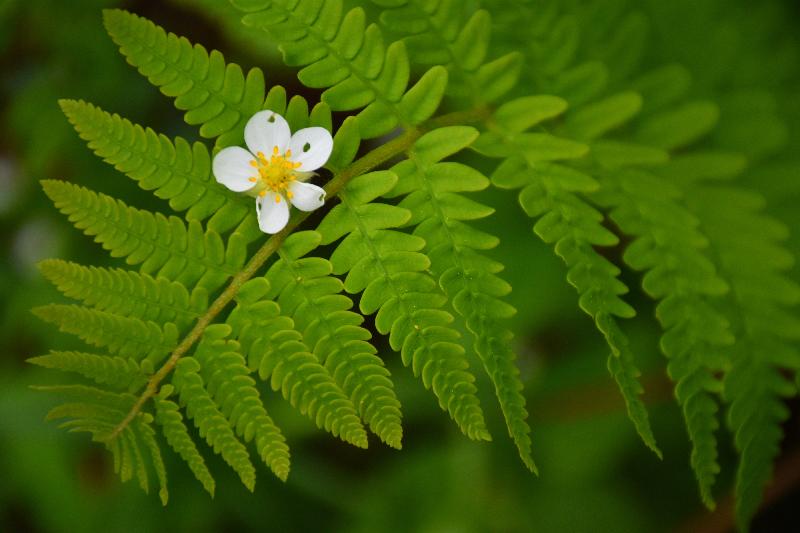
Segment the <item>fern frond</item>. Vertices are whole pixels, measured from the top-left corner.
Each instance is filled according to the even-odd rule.
[[[436,110],[444,93],[448,72],[442,67],[433,67],[413,86],[407,90],[410,74],[410,67],[405,47],[400,41],[384,47],[383,36],[377,25],[372,24],[365,28],[365,13],[361,7],[353,8],[342,17],[342,0],[238,0],[232,3],[246,13],[243,23],[265,30],[278,45],[288,66],[304,66],[297,75],[300,81],[308,87],[320,89],[326,88],[321,97],[334,111],[348,111],[364,108],[356,117],[360,133],[364,139],[374,138],[387,133],[399,125],[406,127],[416,125],[429,118]]]
[[[104,384],[116,389],[125,389],[143,384],[146,376],[135,360],[118,356],[106,356],[80,352],[68,351],[54,351],[46,355],[29,358],[28,362],[42,367],[77,373],[100,384]]]
[[[155,420],[161,426],[163,434],[168,443],[179,456],[185,461],[196,478],[209,493],[213,497],[215,489],[215,481],[208,470],[204,460],[188,431],[178,405],[169,398],[174,389],[171,385],[167,384],[162,386],[159,394],[154,397],[155,413]]]
[[[521,392],[523,388],[515,362],[516,357],[510,345],[512,333],[501,323],[517,311],[499,298],[510,292],[511,287],[496,274],[503,269],[502,265],[478,252],[497,246],[498,238],[470,226],[465,221],[487,218],[494,210],[465,197],[460,193],[484,190],[489,184],[489,179],[470,167],[454,162],[440,163],[443,159],[469,146],[479,134],[474,128],[455,126],[434,130],[422,136],[411,149],[408,160],[394,166],[392,170],[399,178],[394,188],[387,196],[404,196],[398,207],[407,208],[412,215],[407,224],[415,226],[414,233],[426,241],[425,251],[431,260],[429,271],[443,289],[457,314],[462,317],[474,340],[474,348],[494,386],[510,434],[518,448],[522,460],[531,471],[537,472],[531,454],[530,428],[526,422],[525,400]]]
[[[201,289],[194,290],[191,296],[183,284],[122,269],[111,269],[80,265],[62,260],[52,259],[40,262],[38,266],[43,275],[57,287],[66,296],[80,301],[99,310],[129,317],[161,323],[174,322],[181,330],[195,320],[208,306],[207,293]]]
[[[149,453],[150,460],[159,482],[159,495],[162,505],[166,506],[168,502],[167,475],[166,469],[156,437],[155,432],[150,424],[144,423],[139,418],[137,425],[138,433],[139,438],[143,441]]]
[[[139,413],[133,424],[129,425],[121,434],[114,436],[114,429],[125,416],[135,402],[135,396],[128,393],[116,393],[95,387],[79,385],[62,385],[58,386],[35,387],[40,390],[55,393],[68,401],[50,410],[46,420],[69,419],[59,426],[74,432],[89,432],[94,441],[101,442],[113,453],[115,470],[124,483],[136,476],[142,489],[147,493],[149,486],[148,466],[140,446],[141,438],[149,448],[148,435],[152,436],[152,416],[146,413]],[[166,473],[156,446],[156,451],[150,450],[150,457],[160,482],[162,502],[166,500]]]
[[[255,481],[255,470],[250,460],[245,446],[236,438],[233,429],[218,408],[199,373],[201,366],[195,358],[188,356],[178,361],[175,367],[175,372],[172,378],[172,383],[179,395],[181,403],[186,409],[187,415],[193,420],[201,435],[209,444],[239,476],[242,482],[250,491],[254,491]]]
[[[262,380],[269,379],[272,390],[279,391],[290,404],[315,421],[316,425],[358,447],[367,448],[367,436],[353,403],[337,384],[329,372],[309,350],[291,318],[282,314],[278,304],[265,298],[269,290],[269,284],[265,278],[255,278],[242,286],[236,298],[237,306],[228,317],[227,324],[231,326],[247,358],[249,368],[257,372]]]
[[[580,307],[592,318],[605,339],[612,353],[608,361],[609,370],[619,386],[631,420],[645,444],[660,456],[649,422],[647,411],[640,397],[642,389],[637,380],[639,372],[635,365],[628,341],[617,323],[617,318],[629,318],[635,315],[635,310],[619,297],[629,290],[618,278],[620,269],[600,254],[594,247],[615,246],[620,240],[602,225],[603,215],[591,206],[579,195],[596,191],[599,185],[593,177],[556,162],[583,157],[588,149],[579,143],[563,140],[542,133],[521,133],[545,118],[550,118],[558,109],[548,106],[548,112],[539,114],[532,112],[526,120],[497,121],[494,130],[481,135],[483,143],[476,141],[479,150],[491,156],[505,158],[491,178],[497,187],[512,189],[522,188],[518,200],[528,216],[538,219],[533,230],[545,243],[554,245],[556,252],[568,267],[567,280],[578,290]],[[521,139],[531,135],[546,141],[533,143]],[[511,101],[498,109],[501,116],[509,113],[502,108],[513,105]]]
[[[322,236],[315,232],[300,232],[289,236],[279,251],[280,259],[271,267],[266,276],[271,288],[268,298],[277,299],[282,310],[293,318],[307,345],[313,347],[313,352],[329,371],[339,385],[358,408],[359,415],[384,442],[395,448],[401,448],[402,434],[400,404],[395,395],[392,381],[374,346],[369,341],[372,334],[361,326],[364,317],[350,310],[353,306],[352,300],[342,293],[344,287],[341,281],[331,275],[333,268],[328,260],[318,257],[303,257],[319,245]]]
[[[398,179],[394,173],[385,171],[366,174],[352,180],[340,194],[341,203],[332,209],[317,228],[324,244],[334,243],[346,235],[330,258],[335,274],[347,274],[344,289],[353,294],[362,292],[359,309],[366,315],[377,313],[375,325],[378,331],[389,336],[390,347],[400,352],[404,365],[411,366],[415,376],[421,376],[426,388],[432,388],[442,409],[446,410],[467,436],[477,440],[489,440],[472,375],[469,371],[464,348],[459,344],[460,334],[450,326],[453,316],[442,308],[447,298],[437,290],[436,282],[426,273],[431,261],[421,252],[425,245],[424,239],[394,230],[410,221],[411,215],[406,209],[380,203],[369,203],[393,189]]]
[[[718,107],[715,103],[706,101],[698,101],[685,103],[654,114],[640,125],[636,134],[637,141],[648,145],[670,150],[674,150],[687,146],[707,135],[718,122],[720,112]]]
[[[129,63],[133,66],[165,95],[176,98],[175,103],[176,108],[185,111],[184,120],[191,125],[200,125],[200,135],[206,138],[217,138],[216,145],[220,147],[242,144],[244,127],[248,119],[262,108],[265,96],[265,83],[262,71],[254,67],[245,76],[241,68],[234,63],[226,64],[223,55],[214,49],[209,54],[204,47],[198,44],[193,45],[185,38],[167,32],[150,21],[122,10],[104,10],[104,22],[107,30]]]
[[[732,325],[737,342],[732,351],[732,364],[724,379],[724,397],[730,404],[727,421],[735,434],[735,443],[740,456],[736,487],[737,521],[745,527],[754,516],[766,485],[772,475],[773,463],[779,452],[783,432],[780,425],[789,417],[789,411],[781,399],[794,397],[797,391],[794,381],[782,373],[781,369],[797,372],[800,368],[800,353],[795,346],[800,334],[800,317],[789,308],[800,303],[800,287],[784,275],[794,265],[794,257],[780,245],[789,233],[784,226],[763,213],[763,199],[756,194],[733,188],[701,186],[693,190],[690,207],[710,241],[720,274],[731,286],[730,298],[722,310]]]
[[[381,24],[390,34],[402,36],[412,62],[422,65],[442,65],[448,69],[448,82],[446,92],[452,97],[469,102],[474,106],[484,105],[495,101],[511,90],[518,81],[522,56],[517,52],[511,52],[486,63],[492,23],[491,17],[485,9],[477,10],[458,0],[371,0],[376,4],[385,8],[380,15]]]
[[[728,286],[718,275],[712,261],[706,257],[707,239],[698,231],[699,221],[678,203],[680,191],[665,181],[643,171],[617,169],[603,176],[603,189],[598,199],[601,204],[612,208],[611,217],[623,232],[637,237],[624,253],[624,261],[636,270],[646,271],[642,285],[649,295],[660,301],[656,313],[664,329],[660,347],[669,359],[668,373],[676,384],[675,395],[682,409],[693,446],[691,462],[699,483],[701,498],[712,509],[714,505],[711,489],[720,470],[717,460],[717,442],[714,433],[719,428],[717,395],[722,392],[722,382],[714,376],[725,370],[728,365],[724,352],[734,341],[728,322],[714,307],[714,300],[728,292]]]
[[[244,357],[238,352],[240,348],[238,342],[226,340],[232,331],[229,325],[215,324],[206,329],[202,340],[195,351],[194,356],[201,365],[201,372],[209,392],[238,435],[247,443],[255,438],[255,444],[261,458],[281,480],[285,481],[289,472],[289,450],[283,435],[267,413],[246,364]]]
[[[141,264],[140,270],[145,274],[154,273],[155,277],[163,277],[180,283],[189,288],[200,287],[211,293],[242,268],[246,257],[245,243],[241,235],[233,233],[225,245],[218,233],[208,230],[204,232],[200,223],[192,220],[187,227],[180,219],[130,207],[121,201],[63,181],[46,180],[41,183],[45,191],[60,211],[66,215],[75,226],[94,238],[115,257],[125,257],[128,264]]]
[[[168,200],[171,208],[178,212],[186,211],[185,219],[202,221],[209,218],[208,229],[223,233],[233,228],[254,212],[252,200],[232,192],[216,183],[211,174],[211,158],[207,148],[200,142],[190,144],[179,136],[173,141],[149,128],[143,128],[116,114],[112,115],[89,103],[71,100],[60,100],[61,108],[80,135],[97,155],[131,178],[144,190],[152,190],[157,197]],[[257,226],[254,222],[246,233],[250,241],[260,235]]]
[[[151,321],[146,322],[138,319],[129,318],[105,312],[74,305],[51,304],[33,309],[34,314],[46,321],[57,325],[61,331],[76,335],[89,344],[98,347],[107,347],[112,353],[139,361],[146,360],[149,364],[156,365],[176,347],[178,340],[178,331],[174,324],[168,322],[162,327]]]

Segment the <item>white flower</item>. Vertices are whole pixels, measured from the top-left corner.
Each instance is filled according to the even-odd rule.
[[[256,113],[246,124],[244,135],[248,151],[240,147],[229,147],[220,151],[213,159],[213,173],[217,181],[233,191],[246,193],[255,197],[259,226],[264,233],[274,234],[283,229],[289,220],[289,202],[301,211],[312,211],[324,205],[325,192],[322,188],[305,182],[327,161],[332,151],[333,141],[330,133],[323,127],[312,127],[299,130],[292,135],[288,124],[283,117],[273,111],[266,110]]]

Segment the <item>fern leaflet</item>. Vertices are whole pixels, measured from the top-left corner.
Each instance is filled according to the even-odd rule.
[[[492,210],[458,193],[483,190],[490,184],[488,179],[470,167],[457,163],[441,163],[440,160],[467,147],[479,134],[474,128],[454,126],[435,130],[424,135],[416,142],[409,154],[410,159],[394,166],[392,170],[399,178],[395,187],[387,196],[404,196],[398,207],[407,208],[412,215],[407,224],[415,226],[414,233],[426,241],[425,251],[431,260],[430,273],[443,289],[457,314],[464,318],[467,328],[474,338],[474,348],[495,388],[509,431],[519,450],[522,460],[530,470],[536,472],[536,467],[531,455],[530,430],[526,422],[527,415],[519,372],[514,362],[515,356],[510,345],[511,333],[501,323],[517,311],[499,298],[509,293],[511,287],[496,275],[503,267],[477,251],[486,250],[498,245],[495,237],[467,225],[464,221],[483,218],[491,214]]]
[[[255,439],[255,444],[262,459],[281,480],[285,481],[289,472],[289,452],[284,437],[267,413],[242,355],[238,353],[239,345],[234,341],[224,340],[231,332],[231,328],[223,324],[216,324],[206,329],[204,337],[195,352],[195,357],[201,366],[201,371],[209,392],[238,435],[248,442]]]
[[[269,380],[273,390],[280,390],[285,399],[304,414],[308,415],[318,426],[352,444],[362,448],[367,448],[367,436],[352,402],[337,384],[328,371],[308,349],[301,334],[297,331],[291,318],[281,314],[281,309],[274,301],[264,299],[269,290],[269,284],[265,278],[255,278],[244,285],[237,295],[237,305],[227,320],[247,356],[247,363],[250,369],[257,372],[262,379]]]
[[[174,324],[168,323],[161,327],[151,321],[146,322],[75,305],[51,304],[34,309],[34,313],[42,319],[55,324],[64,332],[74,334],[89,344],[100,347],[107,347],[112,353],[140,361],[146,360],[150,365],[157,365],[177,344],[178,332]]]
[[[550,100],[545,100],[547,106],[540,114],[533,110],[518,119],[510,119],[509,106],[517,105],[513,101],[501,106],[496,113],[502,120],[495,119],[493,130],[481,135],[483,142],[476,141],[476,149],[490,156],[505,158],[491,178],[497,187],[513,189],[520,188],[519,201],[528,216],[538,219],[533,231],[546,243],[555,245],[555,250],[569,268],[567,278],[580,294],[579,304],[584,311],[591,316],[612,352],[608,360],[608,368],[618,385],[626,404],[629,416],[645,444],[660,456],[649,422],[646,408],[639,396],[642,391],[629,342],[617,323],[617,318],[631,318],[636,312],[619,297],[629,290],[618,278],[620,269],[597,252],[594,246],[614,246],[620,241],[615,235],[601,225],[604,216],[578,195],[595,191],[600,186],[594,178],[555,161],[579,158],[586,154],[587,148],[573,141],[565,140],[543,133],[521,133],[543,120],[558,114],[564,107],[553,106]]]
[[[249,490],[253,491],[255,484],[255,471],[245,447],[236,437],[230,425],[212,398],[202,378],[199,373],[201,366],[194,357],[184,357],[177,364],[172,379],[172,383],[179,395],[181,404],[185,406],[187,415],[193,419],[200,433],[216,453],[220,454],[225,461],[239,476],[242,482]]]
[[[123,202],[78,186],[59,181],[42,181],[44,190],[60,210],[69,217],[71,222],[104,246],[115,257],[125,257],[128,264],[141,264],[141,273],[150,274],[179,282],[188,288],[201,287],[210,293],[221,286],[228,278],[236,274],[244,264],[246,249],[242,237],[235,233],[229,237],[226,248],[218,233],[209,230],[204,232],[200,223],[192,220],[187,227],[180,219],[129,207]]]
[[[199,317],[208,305],[206,291],[197,289],[190,295],[186,288],[179,283],[122,269],[110,269],[84,266],[60,260],[45,260],[39,264],[40,271],[66,296],[76,299],[99,310],[158,323],[173,322],[181,331]]]
[[[321,97],[335,111],[348,111],[364,108],[357,116],[358,129],[362,137],[367,139],[386,134],[398,125],[406,127],[417,125],[430,117],[435,111],[443,95],[447,81],[447,71],[441,67],[435,67],[426,72],[416,84],[406,91],[411,73],[406,50],[401,41],[385,47],[381,31],[374,23],[365,28],[365,14],[362,8],[353,8],[342,17],[342,0],[237,0],[232,3],[247,14],[243,20],[245,24],[263,29],[278,43],[288,66],[304,66],[298,74],[300,81],[310,88],[326,88]]]
[[[168,398],[174,391],[172,385],[167,384],[162,386],[158,395],[154,397],[155,415],[156,422],[162,427],[162,432],[168,443],[187,464],[194,475],[207,491],[213,496],[215,489],[215,482],[207,468],[204,460],[191,437],[181,415],[178,405]]]
[[[269,297],[276,298],[283,311],[292,315],[298,329],[303,332],[304,339],[344,391],[358,408],[360,416],[383,441],[396,448],[400,449],[402,436],[400,405],[394,393],[392,382],[382,360],[376,355],[377,351],[370,343],[371,333],[360,325],[364,318],[349,309],[354,305],[350,298],[342,294],[343,284],[339,279],[331,276],[332,266],[329,261],[318,257],[303,257],[320,244],[321,236],[314,232],[300,232],[289,237],[279,252],[280,258],[270,269],[266,277],[271,286]]]
[[[405,366],[411,366],[415,375],[421,375],[426,388],[433,388],[441,407],[448,412],[467,436],[479,440],[489,440],[478,399],[475,393],[474,377],[469,371],[463,347],[459,344],[460,334],[449,325],[453,320],[452,314],[442,309],[447,299],[438,292],[435,281],[425,272],[430,267],[430,260],[419,251],[426,245],[423,239],[393,230],[409,221],[411,214],[405,209],[371,201],[393,189],[398,179],[394,172],[385,171],[366,174],[351,181],[339,196],[342,202],[331,210],[318,227],[324,245],[334,242],[347,235],[330,258],[335,274],[346,274],[345,289],[351,293],[362,293],[359,310],[364,314],[377,313],[375,325],[378,331],[388,335],[392,348],[400,352]]]

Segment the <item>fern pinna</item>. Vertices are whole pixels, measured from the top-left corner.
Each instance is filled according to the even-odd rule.
[[[368,430],[390,447],[402,448],[402,410],[378,335],[433,395],[463,433],[472,440],[491,440],[479,398],[476,368],[482,365],[523,463],[536,473],[526,397],[508,320],[516,311],[506,300],[511,289],[491,251],[504,238],[484,231],[493,210],[480,201],[489,186],[517,190],[521,209],[534,221],[533,232],[566,263],[566,277],[611,350],[606,364],[623,397],[632,423],[647,446],[660,455],[644,401],[635,356],[623,324],[637,313],[625,299],[624,267],[643,273],[642,288],[658,302],[656,314],[663,328],[661,343],[693,446],[691,459],[705,504],[713,506],[713,485],[719,470],[716,435],[720,406],[727,409],[741,459],[738,484],[740,522],[745,526],[753,515],[777,453],[786,408],[780,400],[797,392],[779,369],[797,370],[797,319],[790,311],[800,292],[783,274],[793,258],[778,243],[786,231],[761,212],[760,199],[740,189],[719,187],[713,179],[731,179],[743,170],[743,158],[697,146],[715,126],[719,112],[712,102],[689,100],[689,73],[674,64],[634,78],[646,25],[639,13],[624,17],[618,9],[594,27],[591,8],[573,15],[557,2],[518,2],[519,16],[530,21],[530,36],[514,31],[506,9],[452,1],[376,0],[378,22],[367,21],[375,6],[345,10],[341,0],[232,0],[246,24],[265,32],[306,87],[322,91],[317,105],[270,84],[258,67],[249,71],[136,15],[117,10],[105,12],[105,27],[129,63],[163,92],[213,146],[166,136],[80,100],[61,100],[62,110],[91,150],[142,188],[169,202],[173,215],[139,209],[107,195],[62,181],[44,180],[44,191],[77,228],[136,270],[87,266],[55,259],[41,263],[43,275],[78,305],[51,304],[34,313],[93,346],[91,351],[57,351],[31,359],[32,363],[77,374],[90,382],[45,388],[66,398],[48,417],[68,419],[64,427],[89,433],[111,451],[123,481],[135,477],[146,491],[153,473],[163,502],[167,496],[162,437],[212,496],[217,487],[188,421],[252,491],[258,470],[251,451],[282,481],[290,471],[289,444],[267,409],[270,389],[324,430],[357,447],[369,446]],[[315,228],[306,219],[324,203],[330,204]],[[611,42],[605,55],[580,45],[585,42]],[[613,251],[623,236],[628,244],[619,259]]]

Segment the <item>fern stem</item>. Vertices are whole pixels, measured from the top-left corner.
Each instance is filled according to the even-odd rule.
[[[178,362],[201,337],[206,329],[216,317],[234,298],[243,284],[254,276],[272,254],[276,252],[286,239],[310,214],[296,211],[294,216],[282,231],[270,237],[252,257],[241,271],[234,276],[228,286],[214,301],[172,353],[168,360],[150,377],[145,388],[126,416],[109,434],[106,442],[111,442],[125,430],[140,412],[146,402],[158,392],[160,384],[170,373]],[[484,106],[472,110],[453,112],[433,119],[415,128],[410,128],[394,139],[372,150],[352,163],[329,181],[324,187],[328,198],[335,197],[346,185],[352,179],[384,163],[407,150],[421,135],[430,130],[449,125],[455,125],[486,120],[490,115],[490,110]]]

